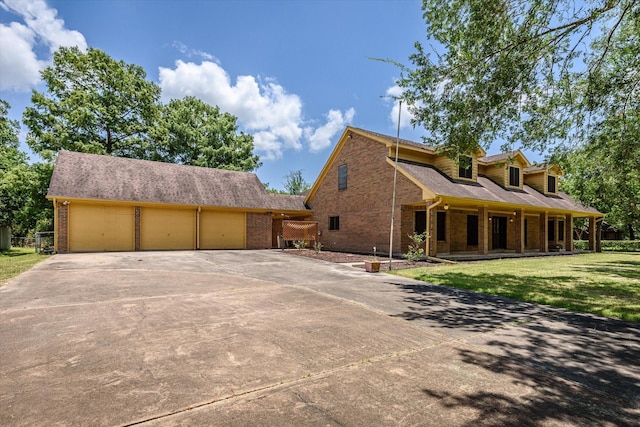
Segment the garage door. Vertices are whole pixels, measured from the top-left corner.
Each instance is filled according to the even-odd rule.
[[[130,251],[134,250],[135,239],[134,208],[129,206],[112,206],[72,203],[69,207],[69,250],[73,252],[118,251]]]
[[[241,249],[245,248],[245,231],[246,227],[245,220],[245,213],[210,211],[203,210],[200,214],[200,249]]]
[[[195,223],[196,213],[194,209],[174,209],[152,208],[142,208],[140,220],[140,249],[145,250],[170,250],[195,249]]]

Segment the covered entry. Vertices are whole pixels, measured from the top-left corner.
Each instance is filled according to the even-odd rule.
[[[134,249],[134,208],[130,206],[107,205],[75,203],[68,205],[69,213],[69,250],[73,252],[120,251],[130,251]]]
[[[144,207],[141,209],[140,222],[140,250],[176,250],[195,249],[196,227],[196,209],[159,208]]]
[[[199,233],[200,233],[199,249],[244,249],[246,246],[246,238],[245,234],[246,226],[246,214],[243,212],[227,212],[211,210],[201,210],[200,215]]]

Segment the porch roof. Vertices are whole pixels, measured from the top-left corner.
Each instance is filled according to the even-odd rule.
[[[597,210],[582,205],[563,192],[559,191],[557,196],[547,196],[527,185],[523,185],[523,190],[511,190],[502,187],[485,176],[479,175],[476,182],[469,182],[455,181],[446,176],[432,166],[400,161],[398,165],[400,171],[438,196],[456,198],[471,199],[486,202],[535,207],[539,209],[549,209],[594,214],[600,214]]]

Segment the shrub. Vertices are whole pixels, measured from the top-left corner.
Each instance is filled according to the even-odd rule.
[[[314,244],[314,249],[316,253],[320,253],[322,249],[323,244],[319,241],[316,241]]]
[[[306,245],[306,241],[302,240],[297,240],[293,242],[294,247],[298,250],[302,250],[305,249]]]
[[[409,262],[414,263],[418,261],[423,258],[424,254],[424,249],[420,246],[425,242],[426,238],[426,232],[419,234],[414,232],[413,234],[408,234],[408,236],[411,240],[412,243],[409,244],[407,253],[403,254],[404,256]]]
[[[640,240],[602,240],[601,243],[602,251],[621,252],[640,252]],[[589,242],[586,240],[575,240],[574,243],[575,250],[588,250],[589,246]]]

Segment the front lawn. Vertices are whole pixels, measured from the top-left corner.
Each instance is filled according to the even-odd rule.
[[[13,248],[6,251],[0,251],[0,286],[7,284],[8,280],[28,270],[36,264],[49,257],[45,255],[36,254],[34,248]]]
[[[579,255],[510,259],[441,265],[433,267],[393,271],[394,274],[436,284],[507,297],[514,299],[566,308],[574,311],[585,312],[632,321],[640,322],[640,253],[597,253]]]

